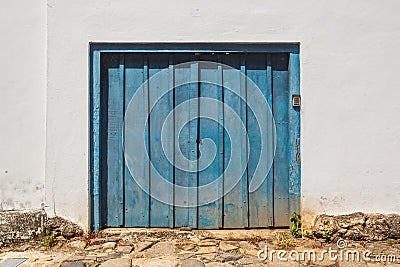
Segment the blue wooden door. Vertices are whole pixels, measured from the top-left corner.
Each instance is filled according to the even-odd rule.
[[[100,62],[100,169],[101,201],[100,219],[102,227],[179,227],[186,226],[200,229],[278,227],[290,225],[290,213],[299,209],[298,196],[293,197],[292,187],[298,174],[294,164],[298,164],[298,131],[290,127],[298,127],[298,110],[291,106],[291,96],[294,87],[298,88],[298,73],[297,58],[289,53],[128,53],[109,53],[101,53]],[[135,167],[134,173],[127,165],[124,150],[124,141],[143,139],[146,153],[134,156]],[[261,105],[265,101],[271,109],[274,119],[268,122],[269,131],[260,131],[258,111],[250,106],[249,102]],[[135,126],[128,132],[124,127],[124,120],[133,96],[140,99],[135,106],[133,115],[146,121],[145,126]],[[256,173],[257,168],[268,168],[266,161],[259,160],[263,153],[274,158],[273,164],[256,190],[249,190],[249,186]],[[184,191],[180,188],[200,188],[209,184],[213,185],[214,201],[202,202],[208,192],[200,189]],[[204,147],[213,149],[213,159],[207,166],[203,166],[200,159],[209,153]],[[233,185],[225,173],[228,168],[239,176]],[[259,88],[262,96],[252,93],[251,86]],[[162,176],[166,183],[157,183],[157,176]],[[221,64],[204,64],[200,62],[213,62]],[[231,166],[233,155],[237,158]],[[165,93],[164,86],[171,88]],[[240,123],[230,121],[236,118]],[[296,142],[296,148],[290,145]]]

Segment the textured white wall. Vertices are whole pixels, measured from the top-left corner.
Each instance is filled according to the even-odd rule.
[[[315,214],[324,212],[335,214],[357,211],[376,212],[400,212],[400,166],[397,155],[400,150],[400,125],[398,118],[400,111],[400,81],[398,73],[400,69],[400,18],[397,11],[400,7],[400,1],[396,0],[334,0],[284,0],[222,1],[208,0],[198,1],[176,0],[172,1],[92,0],[48,0],[48,58],[46,190],[49,210],[85,225],[88,220],[88,65],[88,42],[301,42],[301,90],[303,98],[302,119],[302,197],[303,213],[308,223]]]
[[[35,209],[41,208],[44,203],[45,143],[45,124],[46,62],[46,5],[45,0],[16,0],[1,4],[0,15],[0,120],[0,210],[12,210]]]

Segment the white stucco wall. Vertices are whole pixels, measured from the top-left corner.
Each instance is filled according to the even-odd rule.
[[[44,203],[45,145],[45,130],[46,56],[46,5],[45,0],[16,0],[1,4],[0,13],[0,34],[1,38],[0,61],[0,169],[0,210],[13,210],[40,209]]]
[[[400,212],[400,165],[396,156],[400,150],[400,125],[398,117],[400,113],[400,81],[398,73],[400,66],[400,19],[398,15],[400,1],[344,0],[327,1],[315,0],[298,1],[294,0],[277,1],[267,0],[239,1],[196,1],[176,0],[172,1],[92,0],[82,1],[48,0],[48,69],[46,161],[46,194],[49,211],[86,225],[88,221],[88,97],[89,73],[88,50],[89,42],[301,42],[301,90],[303,98],[301,139],[302,163],[302,200],[303,214],[307,224],[316,213],[340,214],[357,211],[374,212]],[[40,104],[32,113],[44,110]],[[14,131],[22,129],[23,118],[18,127]],[[2,110],[20,112],[17,108]],[[10,106],[10,101],[1,99]],[[44,120],[38,117],[41,124]],[[12,166],[20,164],[20,160]],[[14,68],[20,67],[15,63]]]

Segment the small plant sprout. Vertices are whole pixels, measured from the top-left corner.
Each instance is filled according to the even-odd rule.
[[[56,236],[53,234],[45,236],[43,243],[43,246],[49,247],[49,248],[54,246],[56,242]]]
[[[292,224],[290,228],[290,230],[292,234],[295,238],[301,238],[302,236],[302,229],[301,218],[300,214],[296,213],[293,213],[291,217],[291,220]]]

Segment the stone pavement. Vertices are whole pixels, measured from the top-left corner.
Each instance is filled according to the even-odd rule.
[[[130,267],[128,266],[159,267],[179,266],[184,267],[257,266],[330,266],[341,267],[400,266],[400,240],[373,242],[353,242],[341,240],[343,243],[326,243],[322,240],[314,239],[293,239],[287,230],[211,230],[207,231],[183,229],[106,229],[95,236],[77,237],[67,241],[61,237],[51,241],[52,248],[39,243],[27,243],[12,247],[4,247],[0,249],[0,267],[17,266],[13,261],[24,261],[19,267],[59,266],[66,267],[101,266],[105,267],[112,266]],[[342,251],[342,260],[339,251],[337,259],[328,257],[328,253],[322,254],[323,250],[330,251],[328,249]],[[257,256],[260,249],[267,252],[267,259],[261,261]],[[368,252],[368,262],[362,259],[363,252]],[[358,260],[355,250],[359,252],[360,260]],[[285,260],[278,260],[278,254]],[[282,248],[286,252],[279,252]],[[262,252],[260,256],[266,255]],[[271,254],[272,260],[268,258]]]

